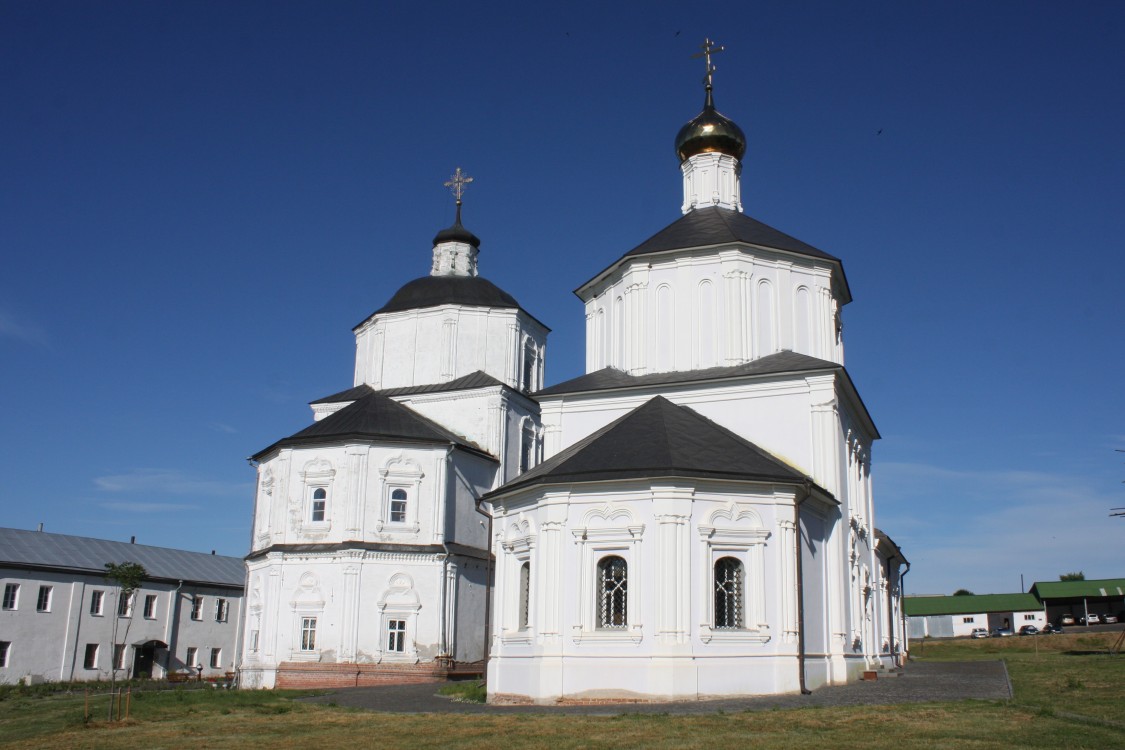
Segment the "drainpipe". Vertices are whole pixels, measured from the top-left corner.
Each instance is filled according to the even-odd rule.
[[[169,617],[164,640],[167,645],[167,650],[165,666],[165,678],[171,673],[171,667],[175,652],[175,645],[173,633],[178,634],[178,620],[180,605],[180,592],[184,583],[183,580],[179,580],[177,587],[172,593],[169,611]]]
[[[910,563],[904,559],[906,565],[906,569],[900,576],[900,611],[902,623],[902,640],[904,645],[900,659],[899,666],[903,666],[909,654],[909,640],[907,628],[907,618],[904,605],[905,597],[905,587],[904,583],[905,577],[910,571]]]
[[[476,511],[487,518],[486,562],[487,568],[484,627],[483,659],[484,673],[487,679],[487,670],[490,654],[491,607],[495,562],[492,558],[493,517],[491,513],[486,513],[481,506],[481,501],[478,497],[475,504]]]
[[[811,484],[806,481],[804,485],[804,494],[794,505],[795,540],[797,595],[798,659],[798,674],[801,695],[810,695],[811,691],[806,687],[804,605],[802,549],[801,537],[800,506],[811,495]]]

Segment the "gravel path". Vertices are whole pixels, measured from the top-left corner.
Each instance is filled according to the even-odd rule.
[[[902,703],[972,699],[1003,700],[1011,698],[1010,682],[1003,661],[975,661],[971,662],[914,662],[896,676],[881,674],[878,680],[818,689],[808,696],[794,695],[768,696],[668,703],[641,703],[553,706],[500,706],[457,702],[436,694],[439,684],[399,685],[340,689],[302,700],[383,712],[408,713],[481,713],[487,714],[530,713],[610,715],[634,713],[696,714],[821,706],[878,705]]]

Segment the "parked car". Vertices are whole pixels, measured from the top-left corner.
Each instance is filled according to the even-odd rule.
[[[993,629],[991,633],[991,637],[997,638],[998,637],[1006,637],[1013,636],[1013,632],[1010,628],[998,627]]]
[[[1040,630],[1034,625],[1025,625],[1021,626],[1018,632],[1020,636],[1025,636],[1036,635],[1040,633]]]
[[[1067,614],[1063,614],[1060,618],[1058,623],[1060,626],[1073,625],[1075,624],[1075,619],[1073,615]]]
[[[1120,621],[1117,616],[1112,614],[1107,614],[1102,616],[1102,622],[1105,624],[1116,624]]]
[[[1091,613],[1087,615],[1079,617],[1079,624],[1084,625],[1090,625],[1099,624],[1101,621],[1099,615],[1095,613]]]
[[[988,638],[989,634],[988,630],[984,628],[974,628],[971,633],[971,638],[975,639]]]
[[[1047,622],[1041,630],[1039,634],[1046,635],[1057,634],[1062,633],[1062,629],[1056,625]]]

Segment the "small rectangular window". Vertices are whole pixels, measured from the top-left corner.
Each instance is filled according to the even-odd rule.
[[[5,668],[9,666],[9,658],[11,643],[10,641],[0,641],[0,668]]]
[[[83,664],[85,669],[90,670],[97,669],[98,657],[98,652],[99,648],[98,644],[90,643],[91,644],[86,644]]]
[[[221,648],[212,648],[210,655],[210,668],[217,669],[221,668]]]
[[[963,623],[966,624],[971,624],[975,622],[975,618],[973,617],[963,617]]]
[[[40,586],[39,589],[37,603],[37,612],[50,612],[51,608],[52,591],[53,587],[49,586]]]
[[[388,646],[387,650],[390,652],[401,653],[405,652],[405,644],[406,622],[403,620],[388,620]]]
[[[188,647],[186,651],[185,662],[188,667],[194,667],[198,666],[197,653],[197,647]]]
[[[317,488],[313,491],[310,509],[310,521],[314,523],[323,523],[326,519],[326,512],[327,492],[325,488]]]
[[[217,598],[215,608],[215,618],[216,622],[226,622],[228,619],[228,601],[224,598]]]
[[[21,584],[9,583],[5,585],[2,606],[2,610],[16,610],[18,603],[18,595]]]
[[[203,597],[199,595],[193,595],[192,598],[191,619],[197,621],[202,620],[203,601]]]
[[[1024,620],[1027,621],[1032,621],[1036,620],[1036,615],[1032,614],[1025,614],[1024,616]]]
[[[407,523],[408,495],[406,490],[401,488],[397,488],[391,491],[388,520],[392,523]]]
[[[101,616],[103,613],[104,601],[104,591],[100,590],[95,590],[91,592],[91,597],[90,614],[96,616]]]
[[[145,619],[155,619],[155,615],[157,600],[157,595],[149,594],[151,595],[146,595],[144,606],[144,611],[143,615]]]
[[[317,618],[313,617],[306,617],[301,619],[301,651],[315,651],[316,641],[316,634]]]
[[[132,613],[134,594],[124,595],[120,593],[118,595],[118,617],[131,617]]]
[[[253,652],[257,652],[259,648],[259,630],[255,629],[250,631],[249,644],[249,651]]]
[[[113,668],[117,670],[125,669],[125,658],[126,648],[125,644],[114,644]]]

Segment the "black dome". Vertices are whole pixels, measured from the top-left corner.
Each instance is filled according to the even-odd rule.
[[[677,154],[682,162],[699,153],[717,152],[730,155],[741,161],[746,152],[747,144],[746,137],[738,125],[717,111],[714,107],[711,91],[708,90],[704,108],[702,112],[684,125],[676,136],[675,147]]]
[[[393,295],[389,302],[373,314],[419,309],[448,304],[458,304],[471,306],[520,309],[519,303],[510,295],[491,282],[481,277],[453,276],[426,276],[408,282]]]
[[[461,225],[459,219],[454,225],[438,232],[433,241],[435,246],[441,243],[448,242],[461,242],[469,244],[473,247],[479,249],[480,241],[474,234]]]

